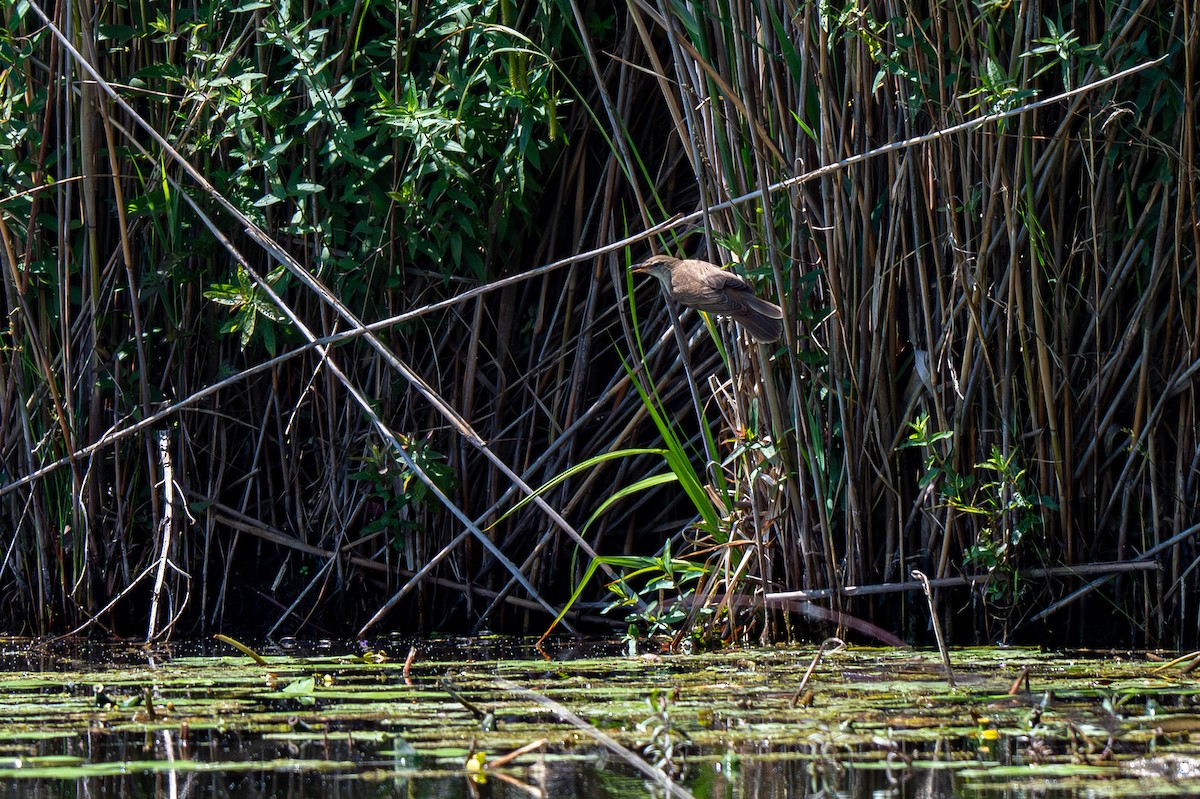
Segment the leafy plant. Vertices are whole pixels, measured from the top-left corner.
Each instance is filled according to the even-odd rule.
[[[606,586],[617,596],[604,612],[620,607],[636,605],[642,595],[676,589],[707,574],[708,568],[691,560],[670,556],[669,548],[665,547],[662,556],[600,556],[589,563],[575,590],[555,619],[539,640],[539,646],[579,600],[596,573],[603,566],[624,571],[623,575]],[[659,596],[651,605],[630,615],[632,626],[626,637],[632,641],[639,635],[636,624],[645,624],[653,632],[663,632],[674,629],[684,618],[680,613],[682,605],[668,606],[666,596]],[[647,582],[640,590],[630,585],[644,577],[648,578]]]
[[[979,103],[970,109],[968,113],[1001,113],[1015,108],[1030,101],[1037,93],[1024,84],[1016,70],[1006,70],[999,59],[990,56],[985,59],[983,69],[978,76],[979,85],[963,93],[963,99],[979,98]]]
[[[621,567],[629,570],[621,579],[611,582],[607,588],[616,596],[602,612],[607,613],[619,608],[635,608],[625,617],[628,627],[624,638],[632,646],[644,638],[662,634],[674,634],[689,617],[696,584],[712,570],[707,565],[688,559],[671,557],[671,540],[667,540],[659,555],[631,559],[623,562]],[[643,580],[641,587],[634,587]]]
[[[953,440],[953,431],[930,431],[927,413],[908,423],[911,433],[898,447],[925,449],[924,470],[919,482],[921,489],[931,486],[939,498],[952,508],[979,520],[974,541],[964,552],[964,565],[970,570],[985,571],[995,577],[987,585],[987,598],[994,604],[1009,603],[1018,592],[1017,571],[1020,551],[1026,538],[1042,528],[1043,510],[1057,508],[1051,497],[1038,495],[1031,485],[1025,469],[1019,465],[1018,451],[1013,450],[1006,455],[994,444],[988,458],[974,467],[982,472],[977,482],[976,476],[959,474],[950,463],[948,455],[939,450],[938,442]]]
[[[1035,58],[1042,55],[1053,56],[1035,71],[1034,76],[1040,75],[1059,65],[1064,88],[1070,90],[1078,84],[1084,68],[1095,66],[1101,75],[1108,74],[1108,69],[1097,56],[1100,44],[1083,45],[1079,36],[1072,30],[1065,30],[1051,18],[1045,17],[1044,21],[1048,31],[1047,35],[1034,40],[1037,46],[1022,54],[1022,58]]]
[[[366,455],[361,458],[364,468],[350,475],[352,479],[365,482],[369,487],[369,495],[374,505],[373,517],[363,528],[364,534],[382,530],[390,532],[392,547],[398,551],[405,551],[406,536],[417,528],[417,512],[430,496],[430,489],[390,447],[383,447],[372,443]],[[421,441],[405,436],[397,436],[401,445],[412,460],[443,493],[451,491],[457,482],[453,469],[447,464],[444,456],[432,448],[428,439]]]
[[[541,190],[536,177],[543,165],[543,154],[559,136],[556,117],[560,103],[554,89],[552,64],[544,52],[508,23],[508,4],[493,0],[481,4],[439,3],[427,13],[406,48],[411,70],[405,74],[372,79],[376,100],[371,110],[374,118],[387,126],[393,139],[406,145],[398,165],[398,187],[386,192],[405,223],[407,255],[412,259],[427,258],[443,266],[463,267],[478,280],[488,278],[488,257],[520,231],[512,222],[529,215],[528,197]]]
[[[969,476],[961,476],[949,465],[947,457],[936,445],[943,441],[953,441],[953,431],[929,431],[929,417],[927,413],[908,423],[911,432],[906,439],[898,445],[897,449],[919,448],[925,451],[924,462],[924,470],[919,480],[919,488],[924,489],[932,483],[941,483],[936,486],[939,495],[960,497],[974,480]]]
[[[912,95],[908,98],[914,106],[924,98],[923,84],[928,84],[928,79],[911,66],[916,60],[907,53],[918,45],[912,35],[905,33],[903,29],[907,21],[897,16],[885,21],[876,19],[865,5],[853,1],[845,4],[831,18],[831,22],[847,36],[857,38],[865,47],[869,57],[879,68],[871,84],[872,93],[878,91],[889,77],[899,78],[911,87]]]
[[[980,479],[979,489],[969,501],[959,496],[951,504],[958,510],[981,517],[983,522],[976,535],[976,542],[964,552],[964,565],[981,568],[997,578],[988,583],[987,597],[994,603],[1005,603],[1012,600],[1018,592],[1017,563],[1022,543],[1027,536],[1040,530],[1043,523],[1043,509],[1054,510],[1057,506],[1050,497],[1038,495],[1029,482],[1026,470],[1018,465],[1018,451],[1014,450],[1005,455],[996,445],[992,445],[989,457],[975,467],[988,473],[987,479]]]
[[[650,758],[653,765],[672,778],[678,776],[681,769],[676,756],[680,747],[690,742],[685,731],[676,724],[671,713],[671,692],[664,690],[653,690],[646,703],[653,713],[637,725],[638,731],[648,737],[643,744],[643,754]]]
[[[554,67],[548,53],[562,33],[558,17],[541,5],[520,31],[513,26],[511,3],[498,0],[476,3],[436,0],[413,7],[366,4],[355,34],[358,46],[347,52],[329,8],[299,17],[287,3],[264,9],[256,3],[223,12],[239,21],[249,8],[261,21],[260,59],[248,59],[234,49],[213,52],[205,26],[177,28],[198,68],[193,74],[157,67],[143,71],[146,77],[174,82],[195,105],[180,112],[181,119],[200,112],[210,120],[197,135],[201,147],[220,147],[229,154],[214,171],[213,182],[264,227],[292,236],[314,238],[313,256],[352,307],[377,301],[380,288],[398,289],[406,264],[443,274],[486,279],[499,258],[509,255],[531,217],[547,155],[562,142]],[[370,269],[384,254],[390,256],[385,269]]]
[[[282,331],[288,331],[287,317],[252,279],[247,271],[239,266],[237,273],[237,283],[216,283],[204,292],[204,297],[232,309],[232,317],[221,325],[219,332],[223,334],[235,334],[239,336],[240,348],[244,351],[257,337],[271,356],[277,355],[278,337],[280,330],[276,327],[282,325]],[[266,282],[279,295],[289,282],[286,267],[280,266],[267,275]]]

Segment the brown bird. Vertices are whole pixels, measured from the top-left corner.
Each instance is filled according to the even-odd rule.
[[[670,296],[682,305],[701,311],[730,317],[739,323],[759,342],[773,342],[781,338],[783,330],[783,312],[779,306],[756,296],[751,286],[741,277],[708,262],[694,259],[681,260],[665,255],[656,255],[633,267],[631,271],[653,275],[660,280]]]

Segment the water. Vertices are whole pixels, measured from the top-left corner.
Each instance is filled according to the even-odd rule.
[[[628,658],[618,641],[557,648],[548,661],[520,640],[393,641],[288,643],[258,647],[265,666],[223,644],[200,642],[145,649],[120,645],[6,640],[0,654],[0,796],[247,797],[636,797],[665,795],[662,785],[633,767],[632,758],[656,763],[678,774],[677,784],[696,797],[1017,797],[1173,795],[1188,791],[1200,770],[1198,690],[1181,666],[1163,669],[1139,655],[1052,655],[1031,649],[977,649],[954,652],[957,686],[948,685],[936,653],[859,648],[823,654],[801,693],[798,689],[816,654],[815,646]],[[503,767],[490,766],[507,752],[544,742]],[[581,718],[568,722],[557,708]]]

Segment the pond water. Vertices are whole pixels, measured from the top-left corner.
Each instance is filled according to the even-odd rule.
[[[1139,654],[1053,654],[1022,648],[956,650],[952,686],[936,653],[896,649],[794,647],[628,657],[618,642],[560,646],[546,659],[523,642],[495,639],[270,644],[255,648],[263,663],[225,644],[131,646],[8,639],[0,652],[0,796],[247,797],[788,797],[952,797],[1161,796],[1200,793],[1200,687],[1186,667]],[[668,786],[661,771],[676,775]]]

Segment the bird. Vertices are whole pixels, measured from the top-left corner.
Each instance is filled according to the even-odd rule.
[[[775,342],[783,336],[783,312],[780,306],[756,296],[748,282],[739,276],[706,261],[695,259],[679,259],[665,255],[655,255],[632,267],[631,271],[641,274],[649,274],[659,279],[670,296],[677,302],[692,309],[733,318],[759,342]]]

